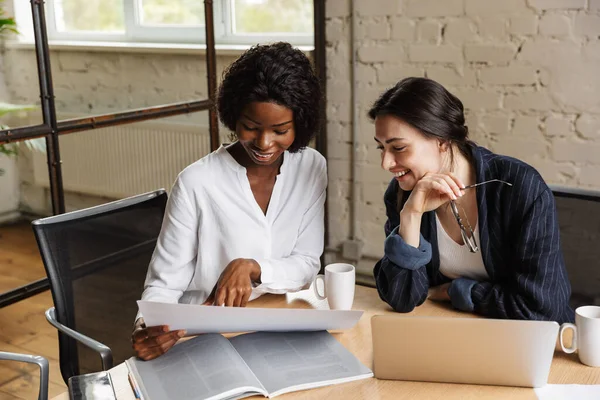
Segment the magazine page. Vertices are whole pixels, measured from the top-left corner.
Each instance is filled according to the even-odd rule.
[[[153,360],[144,361],[135,357],[127,360],[127,364],[135,379],[145,400],[180,399],[225,399],[245,397],[254,394],[262,394],[266,396],[265,390],[227,339],[219,334],[204,334],[176,345],[165,354]]]
[[[365,366],[327,331],[317,331],[313,332],[258,332],[237,336],[229,340],[262,384],[271,397],[291,391],[300,390],[372,377],[372,371]]]

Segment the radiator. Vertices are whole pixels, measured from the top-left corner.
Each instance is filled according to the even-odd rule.
[[[66,191],[115,198],[122,198],[161,188],[170,189],[178,173],[187,166],[210,152],[209,130],[206,123],[186,123],[166,121],[163,119],[110,127],[60,136],[60,153],[62,161],[63,186]],[[36,152],[33,157],[34,179],[36,185],[49,187],[46,155]],[[60,120],[74,117],[61,115]]]

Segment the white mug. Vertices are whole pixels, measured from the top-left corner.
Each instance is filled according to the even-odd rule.
[[[567,353],[572,353],[577,350],[580,361],[584,364],[594,367],[600,367],[600,306],[583,306],[576,309],[576,324],[566,323],[561,326],[559,335],[562,350]],[[567,329],[573,329],[573,337],[571,348],[566,348],[563,343],[563,332]]]
[[[313,284],[315,296],[321,300],[327,299],[329,304],[330,309],[345,310],[351,310],[354,298],[355,284],[355,268],[352,264],[338,263],[325,266],[325,275],[317,275]],[[323,281],[324,292],[322,296],[319,292],[317,284],[319,280]]]

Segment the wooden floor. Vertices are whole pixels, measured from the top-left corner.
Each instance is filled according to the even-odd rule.
[[[0,309],[0,351],[4,351],[40,355],[48,359],[50,364],[49,389],[49,397],[51,398],[65,391],[66,387],[61,377],[58,363],[58,346],[56,330],[45,320],[44,311],[53,305],[50,292],[49,291]],[[29,223],[0,226],[0,293],[4,292],[45,276],[45,272],[38,251],[31,227]],[[39,384],[39,369],[34,365],[14,362],[0,361],[0,399],[37,399]]]

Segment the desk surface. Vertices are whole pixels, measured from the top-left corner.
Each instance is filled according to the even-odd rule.
[[[380,380],[373,378],[364,380],[288,394],[280,397],[292,399],[326,398],[331,399],[424,399],[430,398],[459,399],[485,399],[489,398],[536,399],[533,389],[508,387],[453,384]],[[372,351],[370,319],[373,315],[393,313],[387,304],[380,300],[375,289],[357,285],[353,309],[366,311],[353,329],[339,333],[333,333],[334,337],[338,340],[368,367],[372,369]],[[587,367],[579,362],[576,354],[566,354],[556,351],[550,371],[549,384],[600,384],[600,368]],[[283,295],[266,295],[250,303],[249,307],[275,307],[328,309],[327,301],[317,301],[311,289],[302,292]],[[428,301],[408,315],[421,316],[470,317],[476,318],[476,316],[452,310],[448,304]],[[123,363],[110,370],[119,400],[135,400],[127,379],[127,368]],[[68,393],[58,396],[53,400],[68,400]]]

